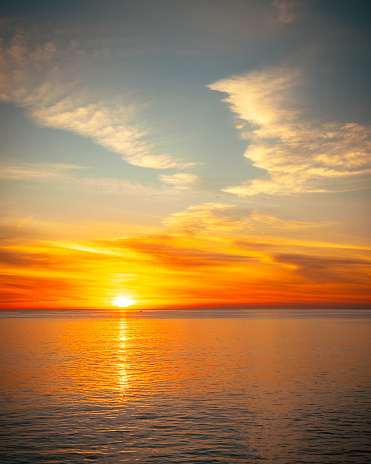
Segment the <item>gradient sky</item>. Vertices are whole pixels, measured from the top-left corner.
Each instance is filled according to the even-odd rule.
[[[112,300],[120,296],[135,300],[134,309],[184,307],[366,307],[371,305],[370,258],[370,55],[369,0],[177,0],[95,1],[81,0],[54,2],[37,0],[10,2],[1,8],[0,90],[1,174],[1,308],[113,308]]]

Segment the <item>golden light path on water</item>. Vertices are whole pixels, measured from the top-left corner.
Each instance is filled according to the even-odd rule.
[[[127,327],[127,321],[119,321],[119,334],[118,353],[119,357],[120,355],[120,360],[118,364],[118,379],[119,389],[124,396],[125,391],[129,388],[129,381],[127,371],[127,345],[126,347],[127,341],[127,333],[126,335]]]

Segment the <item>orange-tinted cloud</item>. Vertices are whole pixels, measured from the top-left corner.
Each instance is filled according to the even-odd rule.
[[[145,234],[107,239],[95,239],[75,241],[56,241],[34,240],[29,236],[5,240],[0,252],[2,260],[2,308],[13,307],[111,307],[111,300],[122,294],[138,301],[132,308],[240,306],[301,306],[320,305],[344,306],[351,305],[364,306],[370,303],[370,249],[345,244],[320,242],[322,231],[309,222],[285,221],[263,212],[218,204],[206,204],[186,210],[186,225],[182,215],[176,216],[179,222],[157,234]],[[246,214],[240,227],[238,223],[238,214]],[[195,227],[194,217],[200,218],[200,228]],[[300,239],[295,238],[299,230],[302,235]],[[22,228],[30,227],[27,222]]]
[[[359,180],[364,181],[364,176],[371,174],[371,148],[370,143],[371,131],[369,127],[353,123],[344,124],[335,122],[305,121],[293,91],[300,81],[300,72],[296,69],[277,67],[221,80],[209,86],[212,90],[228,93],[228,97],[223,100],[228,103],[232,112],[250,124],[251,129],[241,135],[250,142],[244,156],[252,161],[253,165],[266,171],[266,175],[238,186],[225,187],[223,191],[240,195],[255,195],[261,193],[278,195],[341,190],[341,185],[331,185],[335,181],[354,179],[354,185],[350,188],[356,188]]]
[[[265,235],[271,232],[283,231],[285,232],[328,227],[334,224],[330,221],[318,221],[320,222],[308,221],[284,220],[274,216],[264,211],[244,207],[231,204],[213,203],[206,203],[200,205],[190,206],[187,210],[175,213],[164,221],[165,225],[171,227],[174,231],[178,231],[189,234],[231,233],[235,234],[238,231],[248,231],[251,233],[256,233],[264,230]]]
[[[194,247],[186,246],[182,241],[176,240],[171,237],[162,236],[158,237],[151,236],[149,237],[142,237],[135,239],[128,239],[124,241],[118,241],[123,248],[132,249],[142,254],[153,262],[172,269],[177,268],[190,269],[194,267],[205,266],[222,266],[229,263],[243,262],[252,261],[251,257],[242,254],[236,253],[219,252],[211,250],[207,250]],[[117,242],[111,242],[111,245],[117,245]]]
[[[332,255],[328,256],[314,255],[310,254],[306,255],[302,254],[275,254],[274,258],[276,262],[289,264],[293,266],[294,272],[313,282],[322,283],[348,283],[352,282],[361,286],[366,285],[370,282],[371,274],[371,253],[369,253],[369,258],[345,257],[340,257]]]

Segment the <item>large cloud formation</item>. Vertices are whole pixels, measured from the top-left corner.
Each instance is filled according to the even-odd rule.
[[[228,97],[224,100],[229,104],[231,111],[237,115],[239,119],[248,123],[246,129],[241,135],[250,142],[244,156],[252,161],[253,165],[267,171],[267,175],[242,184],[238,186],[228,186],[224,191],[240,195],[253,195],[261,193],[272,194],[284,194],[308,192],[323,192],[331,189],[331,182],[346,178],[354,178],[371,172],[370,128],[353,123],[342,124],[337,122],[323,123],[319,121],[306,121],[300,113],[294,100],[293,90],[300,79],[300,73],[297,69],[279,68],[271,68],[258,72],[252,72],[246,75],[236,76],[221,80],[208,86],[213,90],[227,93]]]

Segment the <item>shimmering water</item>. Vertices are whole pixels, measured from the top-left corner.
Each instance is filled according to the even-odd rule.
[[[367,463],[371,462],[370,411],[370,341],[371,311],[262,311],[254,310],[212,311],[195,311],[106,312],[100,311],[4,311],[0,313],[1,377],[0,462],[5,463],[196,463]]]

